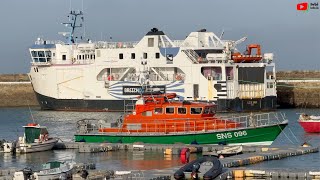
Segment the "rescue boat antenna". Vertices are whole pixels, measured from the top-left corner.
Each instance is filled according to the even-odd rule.
[[[70,17],[71,20],[68,21],[72,21],[67,23],[61,23],[63,24],[71,29],[70,32],[68,39],[68,43],[73,44],[71,43],[75,43],[74,34],[76,28],[81,27],[82,27],[82,23],[81,22],[78,26],[76,23],[77,23],[77,17],[80,16],[81,16],[81,20],[83,21],[84,20],[83,17],[83,12],[81,11],[75,11],[71,10],[69,14],[71,14],[67,17]]]

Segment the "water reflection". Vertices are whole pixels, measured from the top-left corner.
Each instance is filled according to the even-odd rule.
[[[66,160],[73,159],[78,162],[96,163],[98,169],[125,170],[129,170],[134,169],[138,170],[153,169],[159,169],[168,168],[174,166],[181,166],[179,155],[164,155],[163,152],[151,151],[146,152],[126,151],[116,151],[100,153],[79,153],[75,150],[57,150],[30,154],[18,155],[13,155],[0,153],[0,168],[14,167],[19,168],[23,168],[27,166],[32,167],[36,167],[45,162],[55,160]],[[70,112],[48,111],[41,111],[37,108],[31,110],[33,116],[36,122],[41,124],[47,126],[51,135],[60,137],[64,141],[71,141],[76,130],[76,121],[85,118],[104,119],[111,120],[119,116],[121,113],[91,112]],[[314,146],[320,145],[320,134],[315,134],[305,133],[298,123],[298,113],[302,110],[294,109],[282,109],[278,112],[284,112],[289,120],[289,125],[279,136],[272,145],[275,146],[283,146],[300,145],[304,142],[307,142]],[[0,127],[0,139],[5,139],[12,140],[16,139],[23,134],[23,130],[22,126],[32,121],[31,113],[28,108],[4,108],[0,110],[0,116],[2,123]],[[306,155],[283,159],[280,161],[270,161],[257,164],[250,166],[252,168],[275,168],[320,169],[320,153]],[[303,112],[310,114],[320,114],[320,109],[308,109]],[[190,160],[195,159],[198,154],[191,154]],[[219,114],[225,116],[229,114]]]

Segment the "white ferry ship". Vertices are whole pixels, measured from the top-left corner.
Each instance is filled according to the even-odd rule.
[[[239,43],[243,42],[246,38],[235,41],[231,40],[223,40],[215,34],[204,29],[191,33],[183,40],[172,40],[163,32],[153,27],[139,42],[93,42],[89,40],[82,42],[75,37],[75,30],[82,25],[77,21],[83,19],[83,12],[70,11],[70,17],[71,21],[64,24],[70,27],[71,31],[68,35],[68,42],[53,42],[38,38],[34,45],[29,49],[32,60],[29,76],[41,108],[47,110],[103,111],[123,111],[126,99],[134,99],[139,95],[146,93],[176,93],[180,100],[215,102],[218,106],[218,111],[237,111],[272,110],[276,108],[275,66],[272,53],[261,53],[260,44],[249,44],[245,53],[239,53],[236,48]]]

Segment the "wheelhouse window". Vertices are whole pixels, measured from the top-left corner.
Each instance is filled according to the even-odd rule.
[[[45,51],[31,51],[31,55],[34,62],[46,62],[51,61],[51,51],[47,51],[49,50]]]
[[[191,114],[201,114],[202,110],[202,108],[195,107],[191,107],[190,111],[191,109]]]
[[[162,114],[163,113],[163,109],[161,108],[155,108],[154,110],[154,114]]]
[[[210,107],[205,107],[203,115],[204,114],[210,114]]]
[[[144,111],[146,112],[142,112],[142,116],[152,116],[152,111]]]
[[[216,106],[212,107],[210,109],[210,114],[215,114],[216,112]]]
[[[51,61],[51,52],[49,51],[45,51],[45,54],[47,58],[47,61]]]
[[[174,107],[167,107],[166,110],[166,114],[174,114]]]
[[[62,60],[66,60],[66,55],[62,55]]]
[[[187,112],[185,107],[178,107],[178,114],[186,114],[186,112]]]
[[[147,59],[147,53],[143,53],[143,59]]]
[[[39,62],[46,62],[44,51],[38,51]]]

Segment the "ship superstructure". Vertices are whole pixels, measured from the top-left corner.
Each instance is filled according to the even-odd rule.
[[[236,51],[236,45],[245,40],[245,37],[237,41],[223,40],[215,34],[204,29],[191,33],[183,40],[172,40],[163,32],[154,27],[139,42],[115,42],[103,41],[93,42],[89,40],[81,42],[74,38],[75,27],[82,27],[76,24],[76,19],[81,20],[82,12],[71,11],[72,23],[66,23],[71,29],[67,42],[52,42],[38,38],[35,44],[29,49],[32,59],[29,76],[42,109],[92,111],[123,111],[127,99],[135,100],[138,95],[149,93],[176,93],[180,100],[215,102],[218,106],[219,111],[271,110],[276,108],[275,66],[272,53],[262,54],[260,45],[252,44],[247,46],[247,51],[243,54]]]

